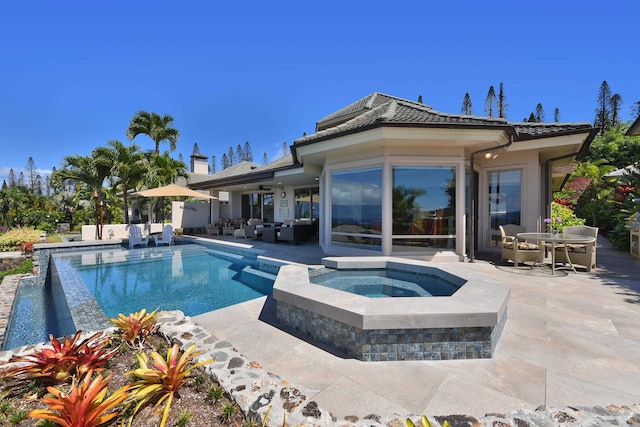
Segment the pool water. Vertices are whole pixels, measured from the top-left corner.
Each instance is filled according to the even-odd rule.
[[[120,312],[125,314],[138,311],[143,308],[150,310],[182,310],[189,317],[253,299],[271,293],[273,281],[260,276],[252,275],[249,262],[242,257],[208,249],[195,245],[152,248],[148,251],[140,250],[137,257],[131,257],[125,262],[111,262],[103,256],[98,263],[83,263],[81,256],[69,257],[69,261],[95,298],[107,317],[116,317]]]
[[[82,304],[77,302],[78,296],[87,295],[89,300],[95,299],[99,307],[92,311],[102,311],[107,318],[117,317],[119,313],[127,314],[139,311],[144,308],[148,310],[182,310],[186,316],[193,316],[271,294],[276,275],[257,270],[255,256],[247,256],[209,248],[199,245],[190,244],[164,247],[127,250],[122,249],[94,251],[78,251],[53,255],[51,263],[55,263],[56,278],[61,277],[53,284],[19,286],[9,328],[2,347],[6,349],[47,340],[48,334],[67,334],[89,327],[71,324],[71,332],[67,320],[72,318],[71,312]],[[60,297],[64,302],[66,294],[66,303],[59,304]],[[89,313],[101,318],[100,313]],[[88,309],[81,306],[80,311]]]
[[[323,273],[310,277],[310,282],[316,284],[371,298],[452,296],[461,286],[448,281],[442,277],[426,274],[420,274],[390,269],[350,269],[328,270]]]

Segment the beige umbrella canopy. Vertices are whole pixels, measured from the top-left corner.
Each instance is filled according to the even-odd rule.
[[[189,197],[209,199],[217,199],[217,197],[211,196],[194,190],[174,184],[170,184],[165,186],[141,191],[137,192],[136,194],[146,197]]]

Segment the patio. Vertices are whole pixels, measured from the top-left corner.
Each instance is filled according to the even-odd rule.
[[[420,413],[431,415],[465,414],[480,418],[488,413],[503,413],[521,409],[532,410],[542,405],[546,407],[628,405],[640,403],[640,365],[638,357],[640,353],[640,262],[627,253],[614,250],[606,239],[598,238],[598,267],[592,274],[561,271],[552,276],[550,271],[494,264],[500,255],[479,256],[476,263],[456,264],[460,267],[512,284],[507,321],[493,359],[479,360],[388,362],[360,362],[329,351],[298,338],[279,328],[275,321],[274,305],[270,298],[263,298],[194,317],[194,321],[206,327],[219,338],[230,341],[240,352],[290,383],[302,385],[316,393],[312,399],[339,419],[352,414],[361,419],[372,412],[382,415]],[[264,256],[308,264],[317,264],[323,255],[314,241],[304,245],[278,244],[216,236],[216,240],[224,240],[239,244],[248,244],[265,251]]]

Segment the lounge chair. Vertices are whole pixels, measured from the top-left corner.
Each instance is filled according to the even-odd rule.
[[[245,231],[244,235],[248,238],[259,239],[262,237],[262,233],[264,228],[263,221],[259,219],[249,219],[246,226],[244,228]]]
[[[527,231],[524,227],[514,224],[509,224],[499,227],[502,239],[501,256],[503,264],[507,259],[513,261],[516,267],[521,263],[527,262],[538,263],[543,263],[543,252],[540,245],[518,240],[517,234]]]
[[[148,245],[148,239],[142,235],[142,230],[137,226],[131,224],[129,231],[129,249],[133,248],[137,245],[145,247],[149,246]]]
[[[596,268],[596,241],[590,243],[570,243],[566,244],[568,255],[572,264],[585,266],[587,272],[591,272],[592,268]],[[563,234],[571,234],[589,237],[597,238],[599,228],[587,226],[565,226],[563,229]],[[569,262],[565,253],[564,245],[555,246],[555,258],[556,262],[563,263]]]
[[[174,234],[172,225],[165,225],[162,230],[162,234],[155,236],[155,242],[156,246],[163,245],[163,244],[170,245],[173,243]]]

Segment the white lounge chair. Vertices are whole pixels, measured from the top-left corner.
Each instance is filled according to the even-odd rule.
[[[131,225],[129,231],[129,248],[132,249],[137,245],[147,247],[148,245],[148,239],[142,235],[142,230],[138,227],[134,225]]]
[[[156,246],[158,246],[162,244],[171,245],[173,242],[174,235],[174,231],[172,225],[165,225],[162,230],[162,234],[155,236],[155,242]]]

